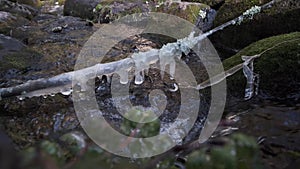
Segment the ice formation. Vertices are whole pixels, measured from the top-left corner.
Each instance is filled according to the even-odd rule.
[[[157,49],[152,49],[146,52],[135,53],[130,57],[134,60],[135,64],[135,84],[142,84],[144,80],[144,70],[148,71],[148,70],[150,67],[150,65],[157,62],[157,59],[152,59],[158,56],[159,52],[159,50]]]
[[[245,100],[249,100],[250,99],[255,95],[257,94],[258,90],[258,86],[259,78],[258,74],[254,73],[254,71],[253,62],[255,57],[253,56],[242,56],[242,60],[244,61],[243,66],[243,72],[247,80],[247,84],[245,90]]]

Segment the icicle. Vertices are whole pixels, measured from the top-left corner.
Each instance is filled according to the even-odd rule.
[[[120,76],[120,83],[123,84],[127,84],[129,80],[128,77],[128,71],[126,70],[121,70],[116,73]]]
[[[130,57],[134,60],[135,64],[135,84],[142,84],[144,80],[144,70],[148,70],[149,69],[151,64],[155,63],[157,60],[158,59],[153,59],[153,57],[157,56],[159,50],[155,49],[152,49],[146,52],[135,53]]]
[[[169,43],[171,44],[164,45],[159,52],[159,57],[161,73],[161,77],[163,78],[164,76],[164,72],[167,64],[168,65],[170,66],[170,74],[173,78],[175,74],[175,65],[176,67],[175,57],[179,58],[180,59],[182,55],[182,52],[179,47],[179,43]]]
[[[143,71],[141,72],[137,72],[137,74],[135,74],[135,84],[139,85],[143,83],[144,81],[144,75]],[[141,74],[142,72],[142,76]]]
[[[242,56],[242,60],[244,61],[243,66],[243,72],[247,80],[247,84],[245,90],[245,100],[248,100],[252,98],[258,91],[256,91],[258,88],[258,74],[256,74],[252,71],[254,71],[253,63],[254,59],[252,57],[246,56]]]

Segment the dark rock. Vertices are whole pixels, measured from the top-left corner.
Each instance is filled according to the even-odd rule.
[[[38,14],[38,10],[28,5],[20,4],[16,3],[6,0],[1,0],[0,3],[0,11],[4,11],[9,12],[13,14],[19,15],[24,17],[30,19],[37,15]]]
[[[19,3],[20,4],[25,4],[36,8],[40,6],[41,4],[40,0],[10,0],[10,1]]]
[[[1,74],[6,72],[7,70],[11,69],[15,69],[22,70],[35,64],[39,60],[40,56],[39,54],[27,48],[24,44],[17,40],[13,38],[0,34],[0,68]]]
[[[93,19],[94,15],[93,14],[93,9],[99,4],[101,0],[67,0],[65,1],[64,10],[64,15],[68,15],[72,16],[79,17],[86,19]]]
[[[0,51],[1,49],[0,58],[2,58],[5,54],[6,56],[7,52],[13,52],[23,50],[21,49],[25,48],[25,45],[19,41],[10,37],[0,34]]]
[[[18,169],[20,168],[19,163],[20,165],[20,159],[18,158],[16,153],[13,147],[13,145],[12,141],[4,132],[0,131],[0,168],[5,169]]]
[[[216,15],[216,11],[213,9],[206,9],[206,14],[205,18],[203,18],[199,16],[197,20],[196,25],[198,28],[204,32],[205,32],[211,29],[213,25],[213,21],[214,21]]]

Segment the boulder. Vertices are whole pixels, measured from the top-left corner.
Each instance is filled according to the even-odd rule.
[[[40,0],[9,0],[13,2],[18,2],[20,4],[25,4],[36,8],[40,6],[41,4]]]
[[[16,39],[0,34],[0,68],[1,74],[6,71],[10,69],[16,69],[20,70],[25,69],[25,68],[31,66],[29,65],[34,65],[34,61],[39,60],[37,59],[41,56],[40,55],[33,51],[28,49],[25,45]]]
[[[235,54],[240,50],[254,42],[255,42],[261,39],[277,35],[282,34],[298,31],[300,30],[300,22],[296,19],[300,17],[300,1],[296,0],[286,0],[284,1],[276,2],[271,8],[260,13],[255,16],[253,20],[245,21],[240,25],[236,25],[230,26],[221,31],[217,32],[210,37],[210,39],[219,53],[222,58],[225,59]],[[245,0],[243,1],[227,0],[218,11],[214,23],[214,27],[219,25],[242,14],[246,10],[250,8],[255,5],[260,5],[264,3],[269,2],[269,0]]]
[[[78,17],[80,17],[84,19],[93,19],[94,15],[93,14],[93,10],[100,2],[100,0],[67,0],[65,1],[64,10],[64,15],[68,15]]]
[[[227,70],[232,67],[241,63],[242,63],[241,56],[245,55],[248,56],[252,56],[260,53],[268,49],[270,49],[258,58],[254,62],[254,72],[259,74],[260,79],[259,86],[259,97],[275,99],[292,100],[298,100],[300,97],[299,92],[300,94],[300,70],[299,72],[300,64],[300,57],[299,53],[300,49],[300,32],[294,32],[296,33],[285,34],[264,39],[254,43],[245,48],[235,55],[227,59],[223,62],[225,70]],[[243,75],[242,70],[231,77],[228,78],[228,90],[230,95],[238,97],[243,97],[244,92],[246,84],[246,79]],[[273,48],[271,47],[276,46]]]
[[[28,5],[21,4],[13,2],[6,0],[1,0],[0,3],[0,11],[4,11],[7,12],[24,17],[30,19],[37,15],[38,13],[37,9],[34,8]]]
[[[24,43],[27,36],[25,32],[24,34],[24,26],[30,24],[30,21],[27,19],[23,17],[18,15],[14,15],[8,12],[0,11],[0,34],[13,37],[23,42]]]
[[[147,2],[137,1],[121,1],[123,0],[115,1],[107,1],[89,0],[81,1],[77,4],[77,0],[68,0],[65,2],[64,13],[66,15],[70,15],[80,17],[84,19],[92,19],[97,22],[102,23],[108,23],[121,17],[127,15],[136,13],[153,12],[160,12],[175,15],[184,19],[188,20],[189,22],[197,24],[200,28],[204,30],[208,30],[212,25],[216,12],[209,7],[208,5],[200,3],[196,3],[188,2],[168,1],[161,3],[156,3],[152,1]],[[206,13],[207,18],[199,20],[199,14],[201,10]]]

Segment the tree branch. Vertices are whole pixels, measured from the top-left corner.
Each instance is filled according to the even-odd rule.
[[[63,88],[71,88],[73,78],[75,74],[79,74],[83,75],[87,78],[91,78],[95,75],[102,75],[116,73],[115,71],[127,65],[128,68],[133,68],[135,64],[134,58],[127,58],[122,60],[117,61],[103,64],[97,64],[93,66],[83,69],[75,71],[65,73],[49,78],[44,78],[33,80],[28,81],[23,84],[12,87],[4,88],[0,88],[0,99],[15,96],[28,96],[29,93],[36,93],[36,95],[40,94],[42,95],[45,90],[51,88],[51,94],[62,92]],[[165,46],[179,45],[178,42],[191,43],[186,40],[192,40],[198,42],[206,38],[216,32],[222,30],[228,26],[233,25],[242,21],[245,16],[245,11],[244,14],[221,25],[209,31],[202,34],[197,37],[190,37],[178,40],[177,42],[168,44]],[[242,63],[225,72],[225,78],[221,78],[217,76],[211,81],[206,81],[203,83],[198,85],[197,87],[199,90],[218,83],[225,79],[227,77],[233,74],[238,71],[242,68]],[[152,55],[148,56],[147,61],[154,63],[158,62],[160,59],[159,55]],[[261,6],[261,10],[269,8],[276,2],[279,0],[273,0]],[[134,55],[140,55],[141,57],[145,57],[145,52],[141,52]],[[185,45],[190,48],[194,47],[185,44]],[[158,52],[162,50],[161,48]]]

